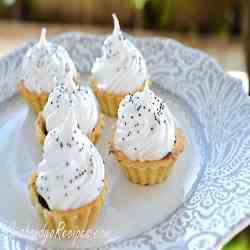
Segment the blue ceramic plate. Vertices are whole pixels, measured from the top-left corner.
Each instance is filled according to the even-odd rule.
[[[0,248],[17,250],[94,248],[109,249],[140,249],[144,250],[167,249],[172,250],[197,249],[201,250],[218,249],[228,240],[250,223],[250,100],[243,91],[241,81],[231,77],[211,58],[198,50],[185,47],[176,41],[156,38],[137,39],[130,37],[142,52],[146,60],[153,83],[152,89],[168,102],[169,107],[175,116],[178,125],[182,128],[187,139],[187,148],[176,164],[168,180],[162,184],[151,187],[140,187],[129,182],[120,171],[115,160],[108,153],[107,142],[111,135],[111,128],[115,121],[105,117],[106,126],[102,137],[97,146],[107,163],[106,171],[109,183],[109,190],[103,210],[92,230],[97,233],[88,238],[72,241],[61,241],[49,239],[45,242],[36,217],[33,212],[27,197],[26,181],[41,159],[41,150],[35,138],[34,123],[35,117],[16,94],[16,85],[19,74],[22,57],[30,44],[16,50],[0,60],[0,154],[1,164],[0,187]],[[67,33],[55,38],[55,42],[64,46],[74,60],[82,78],[82,84],[86,84],[88,74],[96,57],[100,55],[103,37],[92,36],[76,33]]]

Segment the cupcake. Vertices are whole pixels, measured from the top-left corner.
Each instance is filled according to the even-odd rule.
[[[150,185],[162,182],[169,174],[174,164],[184,149],[185,143],[184,137],[180,128],[176,128],[174,118],[168,108],[166,103],[146,87],[144,91],[127,95],[121,102],[119,106],[117,124],[111,144],[111,151],[118,161],[123,171],[130,181],[142,185]]]
[[[99,212],[103,204],[105,190],[106,192],[105,171],[102,158],[96,148],[89,140],[77,127],[73,112],[69,112],[65,121],[61,127],[51,130],[46,137],[43,149],[43,159],[40,163],[37,170],[33,173],[29,180],[28,189],[31,201],[43,225],[50,230],[57,228],[63,224],[65,230],[79,230],[84,231],[88,229],[90,225],[94,223]]]
[[[77,124],[78,129],[83,133],[88,136],[91,141],[95,143],[99,137],[102,129],[104,125],[104,121],[103,116],[99,111],[97,102],[95,96],[92,91],[88,86],[82,86],[77,87],[74,83],[73,78],[67,80],[66,84],[55,87],[53,91],[50,93],[49,98],[47,103],[44,107],[43,111],[39,113],[36,122],[36,129],[38,137],[39,143],[43,145],[47,133],[57,127],[61,126],[65,119],[65,114],[67,114],[69,109],[73,111]]]
[[[69,56],[66,50],[62,47],[46,41],[46,29],[42,29],[41,34],[40,41],[28,50],[23,59],[21,70],[21,79],[17,86],[18,91],[24,98],[29,105],[35,113],[39,113],[43,108],[47,101],[49,93],[59,84],[64,84],[66,79],[71,75],[77,82],[79,77],[76,70],[75,66],[73,62]]]
[[[117,17],[113,13],[114,25],[113,34],[107,37],[102,48],[102,57],[96,59],[91,72],[92,73],[91,82],[92,87],[98,99],[104,113],[112,117],[116,117],[119,104],[123,97],[129,93],[133,93],[140,90],[143,90],[145,82],[149,81],[149,77],[145,61],[139,50],[128,40],[124,37],[120,29]]]

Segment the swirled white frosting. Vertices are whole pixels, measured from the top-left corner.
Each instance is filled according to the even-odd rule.
[[[47,93],[51,92],[53,88],[60,84],[64,84],[66,79],[70,76],[75,77],[76,75],[76,69],[74,64],[67,52],[63,47],[54,44],[46,41],[46,29],[42,29],[40,41],[28,50],[23,59],[22,66],[21,79],[26,88],[33,92],[39,93],[43,92]]]
[[[43,112],[43,116],[46,122],[46,126],[47,132],[55,128],[61,126],[61,125],[65,119],[65,114],[67,114],[69,109],[73,111],[77,124],[78,128],[86,135],[92,132],[92,131],[96,126],[98,122],[99,116],[98,108],[96,99],[91,89],[87,86],[76,87],[72,78],[67,81],[65,85],[58,86],[50,93],[48,101],[44,108]]]
[[[43,149],[43,160],[40,162],[38,170],[38,175],[36,183],[37,192],[45,199],[50,209],[54,209],[65,210],[78,208],[92,202],[100,193],[104,186],[104,177],[105,173],[103,161],[101,156],[95,147],[83,133],[78,129],[72,112],[69,112],[65,121],[61,127],[50,131],[45,140],[45,143]]]
[[[126,94],[130,92],[133,92],[143,85],[145,81],[149,78],[145,61],[142,55],[138,49],[128,40],[124,37],[120,29],[119,24],[117,17],[113,13],[114,23],[114,29],[111,35],[107,37],[102,48],[102,57],[97,59],[93,66],[92,70],[92,74],[94,79],[97,83],[97,87],[102,90],[116,94]]]
[[[137,92],[134,94],[130,94],[125,97],[120,104],[118,111],[118,117],[116,130],[114,138],[114,147],[124,153],[130,160],[149,161],[162,159],[172,150],[175,140],[175,123],[174,118],[168,108],[166,103],[147,88],[142,92]]]

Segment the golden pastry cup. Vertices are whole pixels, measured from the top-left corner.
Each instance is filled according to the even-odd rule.
[[[36,114],[37,114],[44,109],[43,108],[47,102],[48,101],[49,93],[44,92],[40,93],[33,92],[27,89],[24,84],[25,83],[21,82],[17,84],[17,89],[20,94],[24,99],[25,101]],[[77,85],[81,84],[80,83],[80,74],[77,73],[76,77],[74,79]]]
[[[106,91],[101,90],[97,87],[97,83],[96,80],[92,79],[91,80],[91,86],[99,102],[103,113],[111,117],[117,117],[117,113],[121,100],[129,93],[121,95],[116,95]],[[149,86],[151,84],[150,80],[146,80],[142,86],[133,92],[142,91],[143,91],[144,88],[146,84],[147,85]]]
[[[45,140],[45,138],[48,132],[46,128],[46,123],[43,117],[42,112],[39,112],[35,124],[36,129],[36,133],[39,144],[43,145]],[[99,114],[99,118],[98,122],[96,126],[92,131],[92,132],[87,135],[91,142],[95,144],[98,140],[101,134],[101,132],[104,126],[104,116],[103,114]]]
[[[61,210],[54,209],[50,210],[42,206],[41,202],[39,200],[39,195],[36,189],[36,181],[38,174],[37,172],[34,172],[30,178],[28,182],[28,191],[31,202],[37,213],[39,218],[44,226],[49,230],[56,230],[63,225],[63,230],[67,232],[67,231],[72,230],[77,230],[83,232],[85,232],[90,226],[94,224],[98,215],[99,214],[104,202],[104,196],[107,190],[107,185],[106,180],[103,189],[95,200],[88,204],[76,209],[69,209],[65,211]]]
[[[176,141],[173,148],[171,152],[162,159],[153,161],[133,161],[128,158],[124,153],[120,151],[115,149],[113,143],[111,143],[111,151],[114,155],[119,163],[119,165],[124,173],[132,183],[143,185],[151,185],[155,184],[160,183],[166,179],[169,175],[172,168],[174,164],[184,150],[185,146],[185,139],[180,128],[176,128]]]
[[[35,113],[39,113],[43,108],[47,102],[49,94],[44,92],[37,94],[39,93],[32,92],[27,89],[23,83],[24,82],[21,82],[17,84],[17,89],[18,91],[24,99],[25,101]]]

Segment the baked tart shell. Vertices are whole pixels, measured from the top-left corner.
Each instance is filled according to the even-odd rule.
[[[41,112],[40,111],[35,122],[36,132],[37,137],[39,144],[43,145],[47,134],[46,123]],[[96,126],[87,136],[89,138],[91,142],[95,144],[98,140],[101,134],[102,130],[104,126],[104,116],[103,114],[99,114],[99,117],[98,122]]]
[[[126,94],[120,95],[116,95],[106,91],[104,91],[98,88],[96,80],[92,79],[91,81],[91,85],[92,89],[96,96],[98,100],[101,107],[103,113],[109,116],[114,118],[117,117],[117,113],[119,105],[121,101],[128,93]],[[149,86],[151,82],[148,79],[140,88],[134,91],[134,92],[139,91],[143,91],[143,90],[146,84],[147,85]]]
[[[30,178],[28,184],[28,190],[30,199],[33,206],[37,214],[43,225],[48,230],[55,230],[63,224],[63,230],[67,232],[67,231],[72,230],[77,230],[83,232],[87,231],[88,228],[95,223],[97,217],[103,205],[104,201],[104,196],[107,190],[107,182],[105,181],[104,187],[97,198],[95,200],[88,204],[76,209],[71,209],[63,211],[54,209],[50,210],[40,203],[39,195],[36,190],[36,181],[38,174],[37,172],[34,172]]]
[[[186,142],[185,143],[185,138],[180,128],[176,128],[176,141],[172,150],[170,153],[160,160],[148,161],[133,161],[128,158],[122,151],[116,149],[111,141],[111,151],[117,160],[121,168],[124,173],[132,183],[143,185],[152,185],[160,183],[166,179],[169,175],[175,163],[181,154],[184,150]]]
[[[23,82],[21,82],[17,84],[17,89],[18,91],[25,101],[33,111],[37,114],[43,110],[43,108],[47,102],[48,100],[49,93],[44,93],[46,92],[39,93],[33,92],[26,88]],[[77,85],[81,84],[80,83],[80,75],[78,72],[74,79]]]

